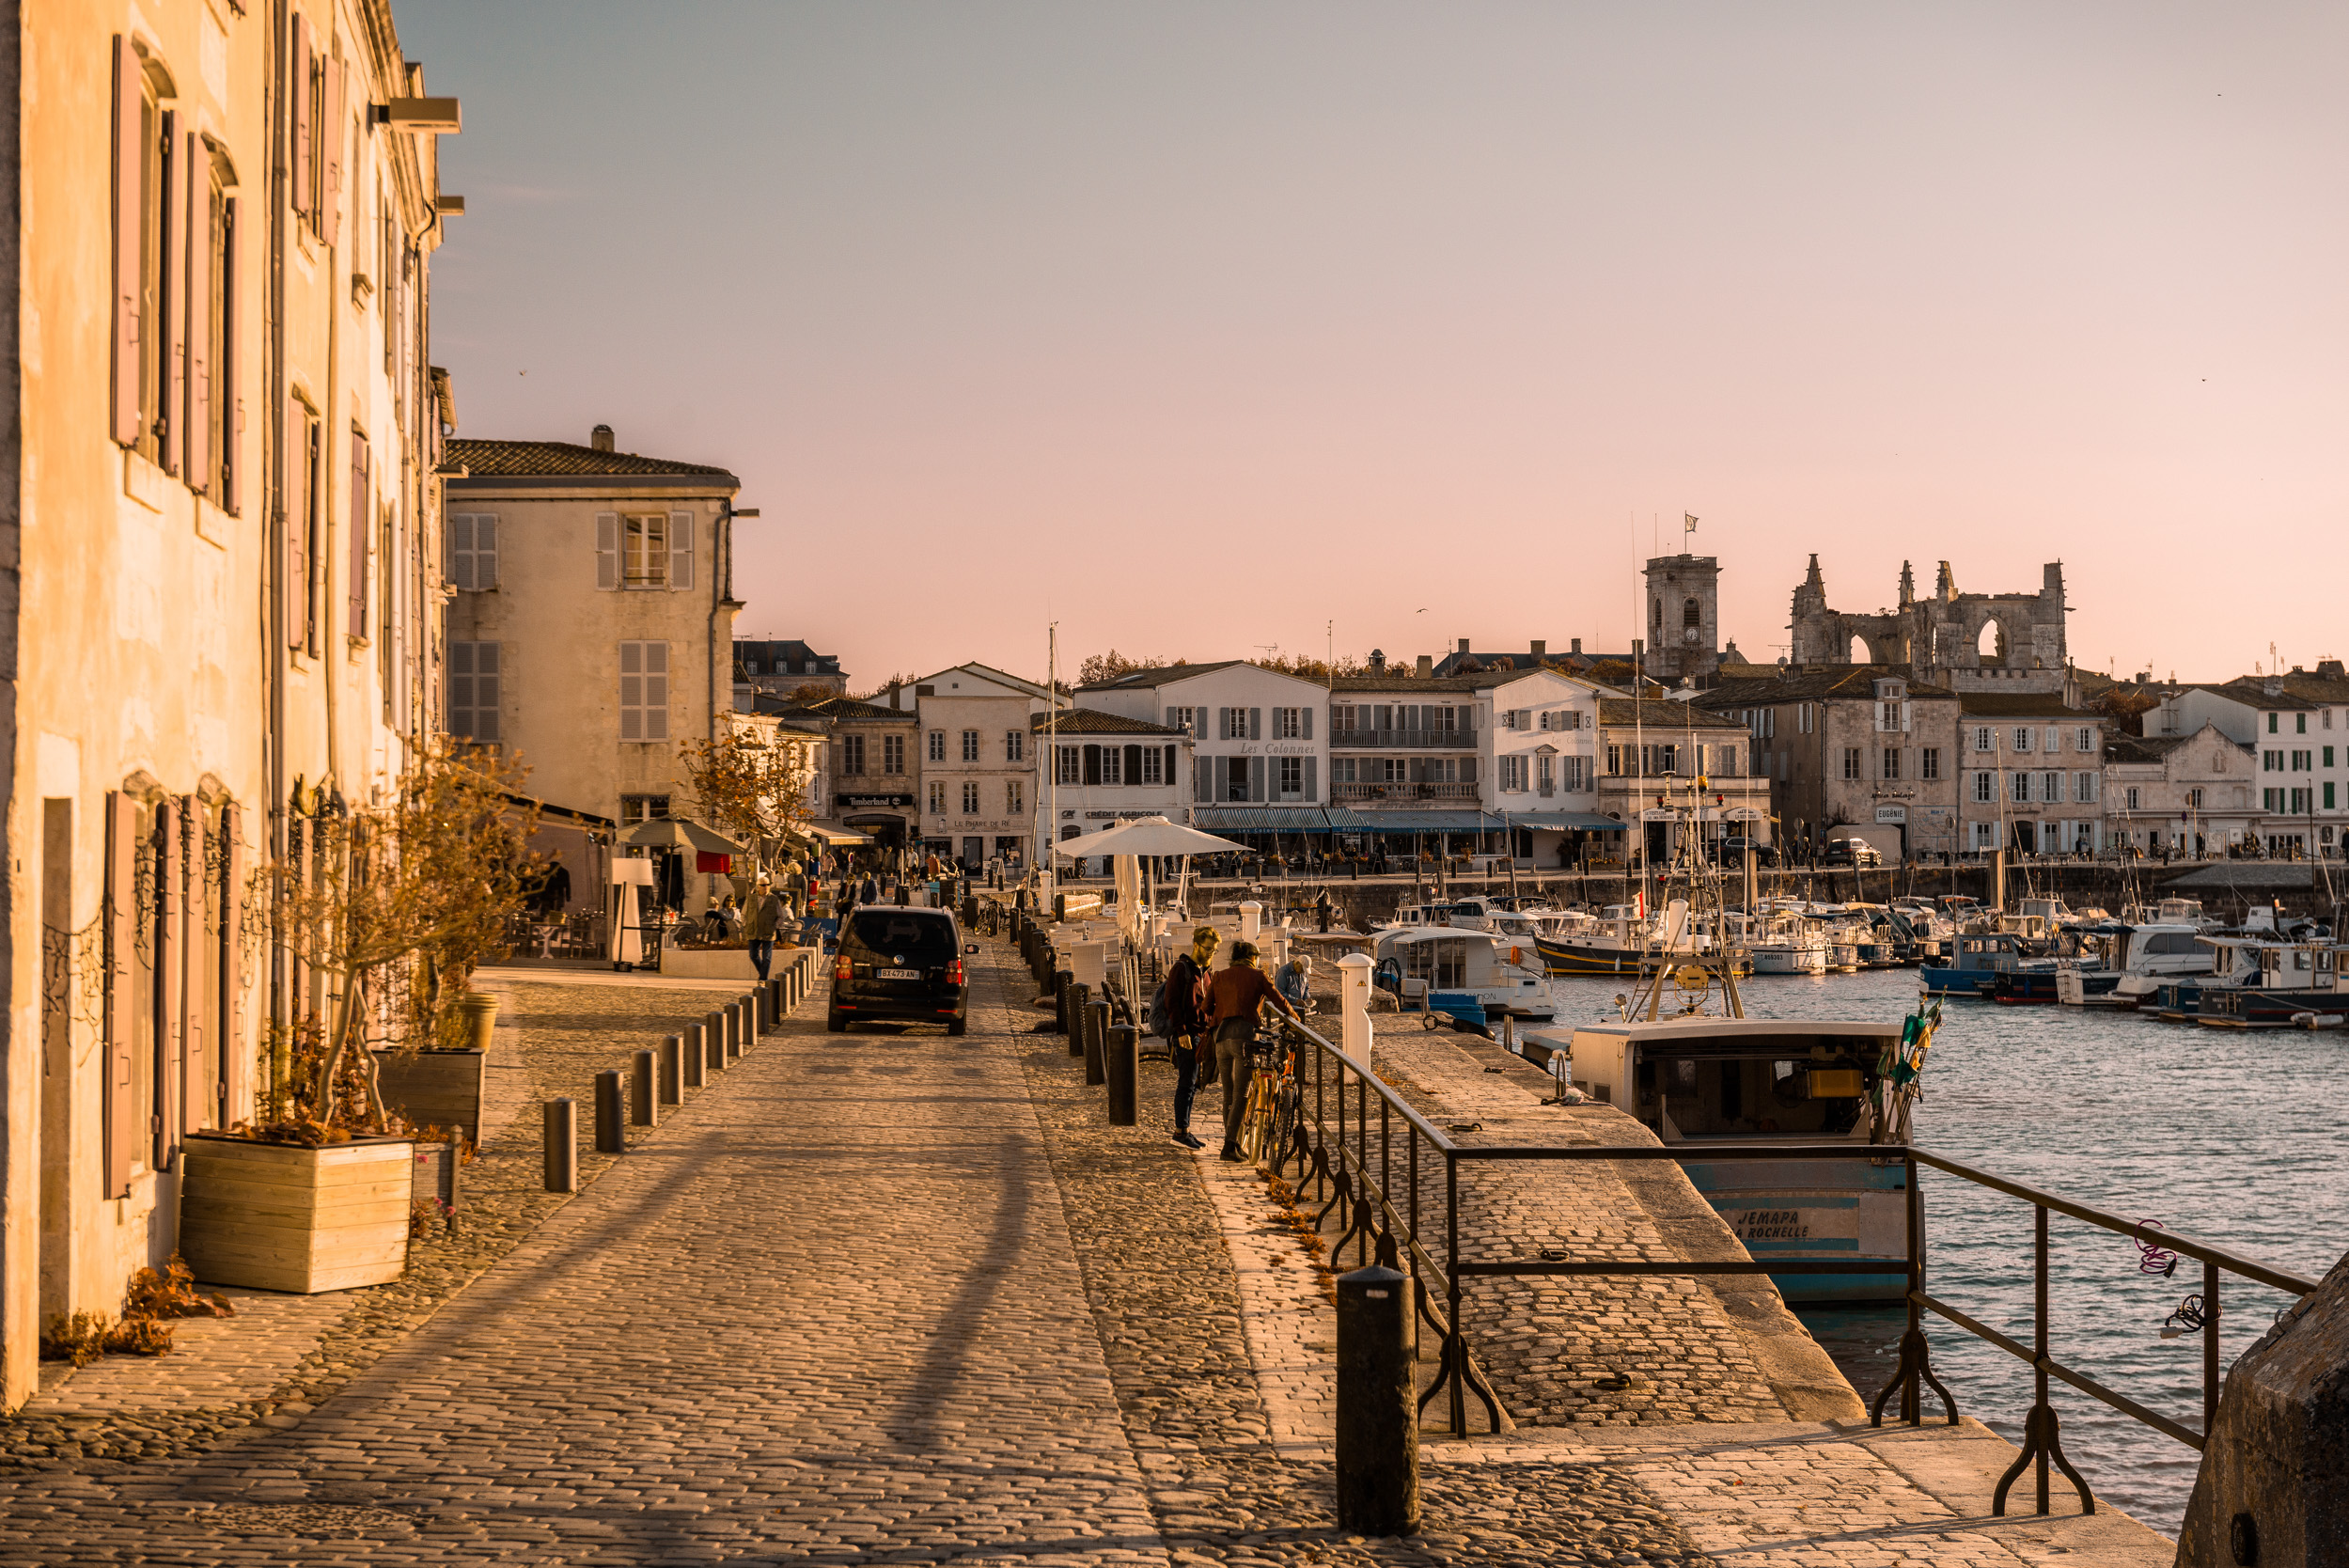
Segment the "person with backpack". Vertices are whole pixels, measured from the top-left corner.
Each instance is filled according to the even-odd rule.
[[[1212,993],[1208,970],[1221,936],[1210,926],[1197,927],[1191,949],[1176,960],[1164,983],[1164,1013],[1171,1058],[1176,1070],[1172,1140],[1191,1150],[1203,1149],[1204,1143],[1188,1130],[1204,1055],[1211,1073],[1214,1065],[1209,1032],[1208,1008]]]
[[[1212,984],[1216,1070],[1223,1082],[1224,1141],[1220,1158],[1235,1162],[1245,1158],[1238,1142],[1248,1092],[1251,1065],[1249,1055],[1262,1006],[1268,1002],[1300,1025],[1300,1014],[1257,965],[1258,950],[1252,942],[1235,943],[1229,966],[1214,975]]]

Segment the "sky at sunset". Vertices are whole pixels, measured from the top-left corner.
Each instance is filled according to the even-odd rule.
[[[763,518],[738,525],[739,634],[799,637],[839,657],[860,687],[971,658],[1041,676],[1051,620],[1067,663],[1105,648],[1193,659],[1320,652],[1625,644],[1651,539],[1679,549],[1683,511],[1723,567],[1723,626],[1751,659],[1782,652],[1790,594],[1815,551],[1838,609],[1889,605],[1905,557],[1925,588],[1947,558],[1963,590],[2036,591],[2044,560],[2065,560],[2079,664],[2209,679],[2349,652],[2341,607],[2349,563],[2349,6],[2170,5],[1003,4],[609,4],[399,0],[400,40],[434,92],[462,96],[465,132],[443,142],[444,185],[470,201],[435,261],[433,357],[452,371],[463,435],[579,440],[606,421],[623,449],[728,465]]]

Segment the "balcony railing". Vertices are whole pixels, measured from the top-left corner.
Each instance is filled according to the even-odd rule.
[[[1480,796],[1480,786],[1473,782],[1396,783],[1341,783],[1332,786],[1332,802],[1353,804],[1402,804],[1423,801],[1476,801]]]
[[[1427,749],[1477,750],[1479,746],[1475,731],[1453,729],[1335,729],[1330,736],[1331,747],[1345,749]]]

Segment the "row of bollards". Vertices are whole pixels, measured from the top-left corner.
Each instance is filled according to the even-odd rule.
[[[1417,1418],[1411,1317],[1412,1281],[1408,1275],[1381,1265],[1347,1273],[1337,1280],[1337,1373],[1336,1470],[1338,1515],[1341,1528],[1370,1536],[1416,1533],[1420,1518]],[[1110,1004],[1061,964],[1041,924],[1024,908],[1013,909],[1011,937],[1038,985],[1048,988],[1055,1006],[1054,1030],[1067,1036],[1070,1057],[1083,1059],[1086,1084],[1105,1088],[1108,1123],[1135,1127],[1138,1122],[1139,1031],[1132,1025],[1112,1025]]]
[[[713,1074],[726,1071],[810,994],[814,980],[815,949],[801,949],[782,974],[762,980],[755,990],[709,1013],[680,1034],[666,1036],[656,1049],[633,1052],[627,1073],[611,1069],[597,1074],[594,1094],[594,1147],[599,1153],[625,1153],[627,1127],[654,1127],[666,1107],[682,1105],[685,1090],[706,1088]],[[543,1183],[548,1192],[575,1192],[578,1187],[576,1105],[571,1098],[548,1100],[543,1106]]]

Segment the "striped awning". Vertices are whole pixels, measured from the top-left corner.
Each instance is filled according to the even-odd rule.
[[[1299,833],[1319,834],[1329,830],[1323,811],[1319,807],[1298,805],[1195,806],[1192,809],[1192,825],[1209,833]]]
[[[1497,830],[1502,826],[1500,818],[1479,810],[1397,810],[1356,812],[1360,825],[1348,831],[1402,832],[1408,833],[1474,833]]]
[[[1510,826],[1536,830],[1599,832],[1623,832],[1627,826],[1624,823],[1600,814],[1559,810],[1507,813]]]

